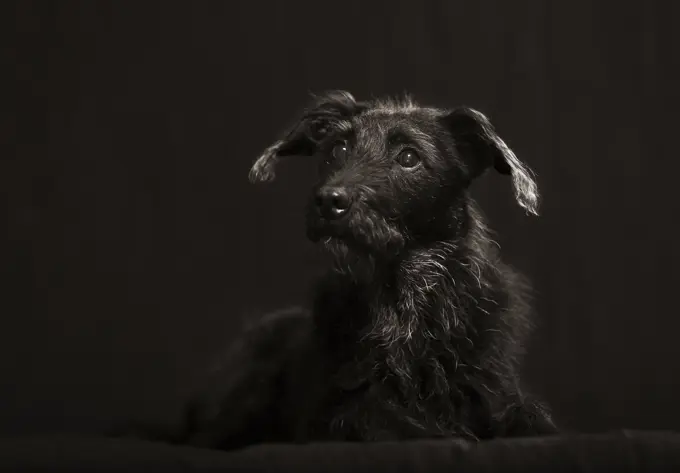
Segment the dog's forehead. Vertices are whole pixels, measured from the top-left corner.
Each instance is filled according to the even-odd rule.
[[[419,135],[428,134],[435,125],[439,114],[438,110],[415,105],[411,102],[404,103],[384,102],[379,102],[354,117],[351,121],[351,127],[355,133],[373,138],[380,137],[387,138],[396,134],[407,135]]]

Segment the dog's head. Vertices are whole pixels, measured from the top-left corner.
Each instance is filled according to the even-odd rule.
[[[430,241],[459,237],[464,230],[460,226],[470,183],[489,168],[511,176],[518,203],[530,213],[537,214],[538,192],[530,170],[520,161],[497,134],[487,118],[479,112],[469,108],[446,110],[418,106],[409,99],[359,102],[349,92],[335,91],[319,96],[285,135],[266,150],[250,170],[251,181],[265,181],[273,178],[275,164],[279,157],[296,155],[317,157],[319,168],[319,180],[311,195],[308,210],[308,236],[313,241],[323,240],[334,251],[361,253],[380,259],[396,257],[406,248],[425,245]]]

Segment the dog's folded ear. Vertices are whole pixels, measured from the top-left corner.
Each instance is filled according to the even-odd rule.
[[[357,112],[362,107],[349,92],[337,90],[313,96],[312,104],[304,111],[299,119],[284,133],[283,137],[267,148],[255,162],[250,171],[249,178],[251,182],[270,181],[274,179],[274,168],[279,158],[286,156],[311,156],[315,154],[320,143],[334,122],[348,118]]]
[[[465,163],[471,180],[478,177],[487,169],[493,166],[499,173],[512,176],[515,194],[518,203],[528,212],[537,216],[538,212],[539,196],[537,185],[533,177],[533,173],[526,164],[522,163],[514,153],[498,135],[487,117],[478,111],[467,107],[461,107],[446,113],[442,118],[445,127],[452,134],[456,147]]]

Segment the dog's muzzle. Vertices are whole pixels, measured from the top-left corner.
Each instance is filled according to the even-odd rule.
[[[340,187],[323,186],[316,191],[313,195],[308,210],[307,233],[309,239],[315,242],[319,241],[321,238],[330,237],[342,238],[347,236],[348,229],[346,227],[348,216],[352,207],[353,200],[347,189]]]
[[[310,240],[315,242],[325,237],[337,237],[341,238],[346,235],[347,231],[345,227],[346,222],[346,218],[349,214],[352,207],[352,199],[347,189],[342,187],[337,187],[323,186],[314,193],[309,208],[307,233]]]

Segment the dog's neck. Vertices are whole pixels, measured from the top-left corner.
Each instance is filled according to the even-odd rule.
[[[407,252],[398,262],[375,266],[371,280],[358,280],[349,272],[340,273],[332,271],[322,280],[315,310],[318,328],[329,338],[333,339],[338,350],[351,352],[367,346],[369,351],[405,352],[414,355],[425,355],[424,351],[434,349],[448,351],[454,358],[484,348],[486,331],[494,331],[501,320],[500,315],[512,301],[508,300],[509,291],[503,288],[494,244],[487,236],[481,223],[468,229],[468,238],[444,240]],[[480,218],[473,218],[472,222],[481,222]]]
[[[475,234],[466,240],[442,241],[411,252],[394,267],[384,266],[386,271],[371,281],[358,282],[347,274],[332,272],[320,281],[314,313],[316,327],[332,385],[347,393],[375,392],[403,410],[402,415],[415,421],[425,412],[434,419],[443,412],[452,417],[449,424],[463,426],[467,424],[454,416],[473,414],[453,412],[445,406],[463,399],[482,398],[480,405],[493,402],[510,385],[515,367],[513,354],[515,322],[506,319],[516,313],[512,294],[517,289],[503,286],[508,275],[501,275],[492,242]],[[422,428],[436,435],[439,423],[434,422]],[[469,230],[484,232],[481,226]]]

